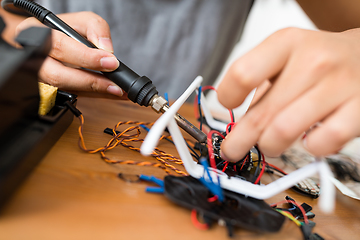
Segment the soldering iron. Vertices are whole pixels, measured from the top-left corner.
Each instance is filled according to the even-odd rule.
[[[115,71],[109,72],[102,72],[102,74],[112,81],[128,94],[128,98],[132,101],[142,106],[150,106],[158,113],[164,113],[168,108],[168,102],[163,97],[158,95],[156,88],[150,79],[145,76],[140,76],[118,59],[119,63],[119,67]],[[91,48],[97,48],[96,46],[81,35],[50,11],[37,3],[27,0],[4,0],[0,3],[4,9],[10,12],[23,15],[24,10],[28,14],[36,18],[45,25],[53,29],[61,31],[70,37],[82,43]],[[179,126],[183,129],[198,141],[201,142],[206,142],[206,134],[201,131],[179,114],[176,114],[175,118]]]

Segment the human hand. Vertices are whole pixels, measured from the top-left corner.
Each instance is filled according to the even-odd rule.
[[[248,111],[238,122],[220,146],[225,159],[236,161],[242,158],[256,142],[266,156],[276,156],[280,154],[302,135],[312,127],[304,141],[304,146],[308,151],[316,156],[323,156],[337,152],[348,141],[360,135],[360,28],[339,33],[303,30],[290,28],[276,32],[258,46],[235,62],[230,68],[217,90],[219,102],[228,108],[234,108],[240,105],[252,89],[266,84],[270,81],[268,90]]]
[[[60,88],[60,89],[78,93],[85,95],[115,97],[121,97],[124,93],[118,86],[100,74],[84,70],[79,68],[85,68],[93,70],[109,72],[115,70],[119,66],[119,62],[113,54],[113,48],[108,24],[99,16],[91,12],[80,12],[76,13],[59,14],[58,17],[68,24],[101,49],[92,49],[60,32],[56,30],[52,30],[52,48],[49,55],[44,62],[39,72],[39,77],[41,81]],[[16,31],[18,33],[23,30],[32,26],[45,26],[33,17],[25,20],[18,25]]]

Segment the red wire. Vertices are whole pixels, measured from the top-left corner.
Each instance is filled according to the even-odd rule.
[[[227,161],[225,161],[225,165],[223,169],[222,168],[222,172],[226,172],[225,171],[228,166],[229,162]]]
[[[248,160],[249,156],[247,155],[242,164],[240,168],[240,172],[244,166],[246,161]]]
[[[234,122],[230,122],[232,123],[227,124],[226,129],[226,133],[229,134],[229,127],[231,127],[231,128],[237,124]]]
[[[265,158],[263,154],[261,152],[262,158],[262,168],[260,173],[258,177],[254,183],[254,184],[258,184],[258,183],[260,180],[264,172],[266,167],[265,167],[266,165]],[[260,164],[259,162],[258,164]]]
[[[276,166],[267,162],[266,161],[266,165],[267,165],[277,170],[285,175],[287,175],[287,173],[283,171],[283,170]]]
[[[208,202],[215,202],[218,198],[218,196],[216,195],[212,196],[214,197],[208,198]]]
[[[202,87],[202,91],[209,90],[214,90],[216,93],[216,89],[212,86],[208,85],[206,86],[204,86]]]
[[[306,213],[303,207],[294,201],[290,200],[285,200],[281,201],[277,203],[271,204],[270,207],[274,207],[280,204],[287,203],[291,203],[298,207],[302,213],[304,220],[304,221],[306,224],[310,223],[308,221],[308,216],[307,218]]]
[[[197,217],[197,212],[194,208],[191,212],[191,218],[192,222],[196,228],[200,229],[201,230],[206,230],[210,227],[208,226],[210,225],[206,224],[199,222],[199,221]]]
[[[216,169],[216,164],[214,155],[213,151],[212,140],[212,135],[214,134],[218,134],[220,137],[225,138],[221,133],[215,130],[211,130],[208,134],[207,137],[208,135],[207,139],[208,151],[210,162],[210,166],[215,169]]]
[[[231,123],[234,123],[233,118],[234,120],[234,116],[233,113],[229,108],[230,118]]]
[[[208,149],[209,158],[210,162],[210,166],[214,168],[215,169],[216,169],[216,165],[214,156],[213,151],[212,142],[211,133],[213,130],[209,132],[208,135],[207,141]]]

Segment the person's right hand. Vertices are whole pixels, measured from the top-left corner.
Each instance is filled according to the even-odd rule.
[[[60,14],[57,16],[94,44],[101,49],[92,49],[60,32],[56,30],[52,30],[52,48],[49,54],[40,70],[39,75],[40,81],[44,82],[57,87],[60,89],[84,95],[100,96],[115,97],[113,96],[122,97],[123,91],[115,84],[102,75],[81,69],[79,68],[85,68],[100,71],[113,71],[119,66],[119,62],[112,53],[113,49],[109,26],[104,19],[92,12],[79,12],[75,13]],[[18,33],[23,30],[32,26],[45,26],[35,18],[31,17],[26,19],[17,26],[16,32]]]

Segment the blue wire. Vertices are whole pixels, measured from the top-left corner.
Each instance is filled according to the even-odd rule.
[[[166,93],[165,91],[164,96],[165,100],[168,102],[169,102],[168,95],[167,91]]]
[[[200,106],[201,101],[201,97],[202,87],[201,85],[198,89],[198,103]]]
[[[220,185],[220,179],[218,176],[218,183],[213,182],[210,174],[208,162],[207,161],[204,157],[199,160],[202,165],[203,165],[205,171],[204,175],[205,175],[205,172],[208,175],[209,181],[205,180],[204,176],[199,179],[202,184],[209,189],[211,193],[212,193],[219,198],[217,199],[222,202],[224,199],[223,192],[222,194],[222,189]]]
[[[150,131],[150,129],[144,125],[142,124],[138,125],[148,132]]]

